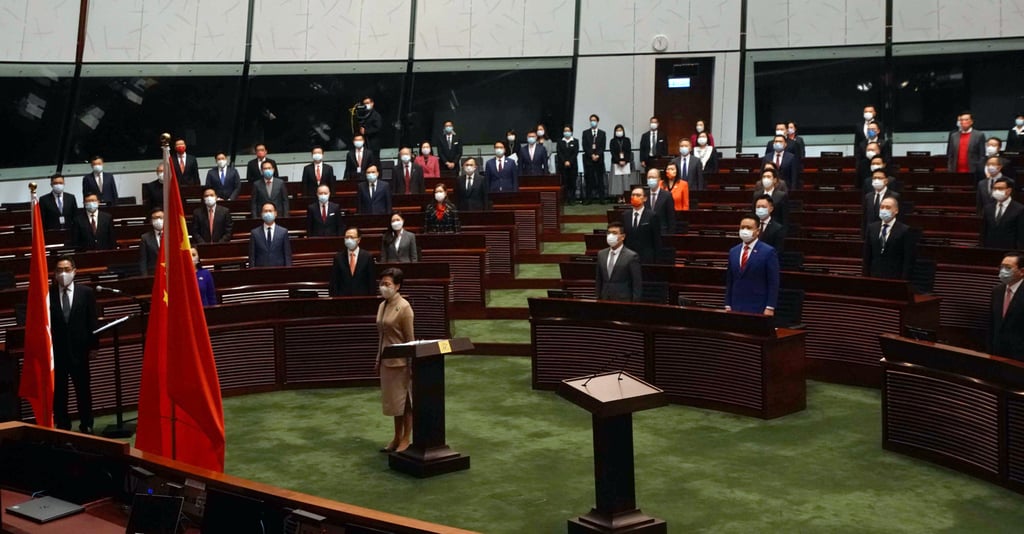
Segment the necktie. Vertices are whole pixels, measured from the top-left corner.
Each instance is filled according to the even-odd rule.
[[[452,139],[451,135],[449,135],[445,138],[447,138],[447,144],[450,149],[452,144]]]
[[[656,205],[657,195],[657,189],[656,189],[652,192],[651,201],[651,206],[653,209]]]
[[[1003,213],[1004,207],[1003,203],[999,203],[997,209],[995,220],[998,221],[1001,219]]]
[[[96,181],[97,187],[101,195],[102,195],[103,186],[103,182],[102,173],[100,173],[96,175]]]
[[[222,169],[221,168],[220,175],[220,180],[222,185],[224,185],[225,181],[225,171]]]
[[[321,179],[321,168],[319,164],[317,164],[315,168],[315,174],[317,183],[319,186]]]
[[[467,191],[471,189],[473,184],[473,180],[472,176],[469,176],[467,179],[467,183],[466,187]]]
[[[779,169],[781,166],[781,153],[777,153],[776,157],[776,161],[775,163],[776,169]]]
[[[360,148],[357,152],[356,156],[357,162],[357,173],[361,168],[362,155],[362,151]]]
[[[373,198],[375,190],[375,186],[371,186],[370,189],[370,197]]]
[[[59,195],[57,196],[56,197],[56,202],[58,209],[59,213],[63,211],[62,205],[63,207],[62,196],[63,195]]]
[[[685,156],[681,158],[683,162],[682,176],[684,180],[686,180],[688,175],[687,169],[688,167],[688,156]]]
[[[876,192],[873,205],[874,206],[874,210],[876,215],[879,210],[881,193],[880,192]]]
[[[272,196],[272,180],[265,182],[267,194],[268,196]]]
[[[161,238],[162,238],[162,234],[161,232],[157,232],[155,235],[158,250],[160,248]]]
[[[987,191],[989,195],[991,195],[994,179],[990,178],[987,181]]]
[[[498,173],[502,172],[503,164],[503,157],[502,159],[498,159],[497,166],[497,171]]]
[[[95,236],[97,229],[97,225],[96,221],[95,216],[91,216],[90,219],[90,225],[93,233]]]
[[[327,218],[326,204],[322,204],[321,206],[321,210],[322,222],[326,222]]]
[[[885,245],[887,241],[888,233],[888,228],[889,224],[887,224],[889,223],[883,224],[881,231],[880,238],[884,250]]]
[[[653,131],[650,136],[650,143],[649,156],[653,158],[655,150],[656,144],[656,135]]]
[[[182,174],[184,174],[185,166],[185,155],[181,155],[179,159],[180,163],[180,167]]]
[[[69,289],[65,288],[62,293],[62,301],[63,315],[65,322],[69,322],[71,311],[71,305],[69,293]],[[1004,316],[1005,314],[1005,305],[1004,307]]]
[[[762,234],[764,233],[766,227],[766,223],[762,221],[760,227],[759,233]]]
[[[267,227],[266,230],[266,238],[268,249],[272,241],[272,236],[271,227]]]
[[[411,177],[410,174],[410,165],[406,163],[405,168],[405,189],[406,193],[412,193],[410,186]]]
[[[749,255],[750,245],[745,245],[743,251],[740,261],[740,267],[742,271],[745,267],[745,263],[746,265]]]
[[[214,223],[214,211],[213,207],[209,211],[208,219],[209,225],[209,237],[211,242],[213,241],[214,229],[213,231]]]
[[[608,273],[608,277],[610,280],[615,261],[617,252],[613,249],[609,254],[609,258],[607,268]]]
[[[634,211],[633,224],[633,228],[637,228],[639,224],[639,213],[638,211]]]
[[[349,258],[349,262],[350,272],[353,276],[355,271],[356,265],[356,255],[354,251],[350,253]]]
[[[1004,298],[1003,308],[1002,312],[1002,316],[1005,317],[1007,313],[1008,309],[1013,297],[1013,291],[1008,285]]]

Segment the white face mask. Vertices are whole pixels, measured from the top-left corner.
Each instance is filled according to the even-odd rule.
[[[104,168],[103,165],[93,165],[92,168],[95,173],[102,173]]]
[[[74,270],[70,272],[61,272],[57,274],[57,281],[60,286],[65,288],[71,285],[74,280],[75,272]]]
[[[773,188],[774,184],[774,179],[772,178],[762,178],[761,182],[764,189],[769,190]]]
[[[217,200],[215,196],[205,196],[204,198],[204,202],[206,206],[211,207],[215,206],[217,201]]]
[[[612,247],[616,246],[618,243],[618,236],[617,234],[607,233],[606,236],[606,241],[609,246]]]
[[[869,121],[872,120],[873,116],[873,113],[869,112],[865,112],[863,115],[863,117],[865,121]]]
[[[994,165],[990,165],[986,167],[987,174],[990,176],[996,176],[999,172],[999,168]]]
[[[787,133],[788,135],[792,135],[795,134],[795,128],[787,128]]]
[[[999,147],[990,146],[986,146],[985,149],[985,154],[989,157],[997,155],[999,151]]]
[[[62,184],[52,184],[51,188],[53,192],[58,194],[63,193],[65,185],[61,183]]]
[[[357,148],[362,148],[364,145],[364,141],[358,140],[357,140],[353,142],[354,147]]]
[[[1015,125],[1018,127],[1024,126],[1024,119],[1015,119]]]
[[[614,135],[615,135],[616,138],[623,138],[624,136],[624,132],[622,131],[616,131]]]
[[[887,222],[891,221],[894,215],[892,211],[888,209],[879,209],[879,217],[883,222]]]
[[[217,166],[222,169],[226,167],[228,163],[226,159],[218,159],[217,162]]]
[[[776,129],[775,131],[775,135],[785,135],[785,130],[780,129]]]
[[[653,122],[651,123],[650,124],[650,129],[653,130],[657,130],[658,128],[658,123]]]
[[[881,170],[885,167],[882,165],[872,165],[871,164],[870,169],[872,172],[880,170]]]
[[[156,173],[156,174],[158,181],[162,183],[164,179],[164,174],[165,173],[161,172]]]
[[[886,185],[884,180],[880,179],[873,179],[871,183],[872,183],[872,187],[877,191],[881,191],[885,186]]]
[[[648,178],[647,181],[647,185],[649,189],[654,190],[658,188],[659,184],[659,179],[655,178]]]
[[[403,221],[401,220],[391,221],[391,227],[395,232],[400,231],[403,227]]]
[[[321,204],[327,204],[329,200],[330,195],[328,194],[319,194],[318,197],[318,202]]]
[[[869,150],[868,152],[867,150],[865,154],[868,160],[873,159],[876,155],[877,157],[877,152]]]
[[[680,147],[679,152],[682,157],[686,157],[689,155],[690,151],[689,147]]]
[[[466,166],[465,165],[464,170],[467,175],[471,175],[475,172],[476,168],[475,166]]]
[[[444,201],[446,197],[446,193],[444,192],[435,192],[434,197],[437,202],[442,202]]]
[[[323,153],[315,153],[311,155],[314,162],[318,162],[322,161],[323,157]]]
[[[740,238],[745,244],[749,244],[753,239],[753,234],[754,236],[753,230],[749,229],[740,229],[738,233]]]
[[[1007,194],[1005,190],[998,190],[994,189],[991,194],[992,198],[998,202],[1002,202],[1007,198]]]
[[[381,295],[385,300],[389,300],[395,296],[396,292],[395,288],[388,286],[384,285],[380,285],[379,290]]]
[[[90,213],[95,213],[98,209],[99,205],[98,202],[85,202],[84,205],[86,211]]]
[[[770,214],[770,213],[767,207],[756,207],[755,212],[759,219],[763,220],[767,218]]]
[[[516,138],[516,136],[510,135],[508,136],[507,137],[507,141],[510,142],[515,142]]]
[[[537,135],[541,137],[543,137],[545,134],[545,130],[541,129],[538,129],[537,131]]]
[[[503,156],[505,151],[504,150],[503,148],[496,148],[494,151],[496,156],[499,157]]]
[[[162,231],[164,226],[164,222],[163,218],[157,218],[159,219],[154,219],[152,220],[152,224],[153,228],[157,231]]]
[[[421,147],[421,152],[423,155],[427,155],[431,154],[431,150],[433,150],[429,147],[423,147],[422,149]]]
[[[695,127],[697,133],[701,133],[704,132],[704,126],[700,125],[697,125],[696,128]]]
[[[702,146],[702,147],[707,145],[708,143],[708,139],[704,137],[701,137],[697,139],[697,141],[698,145]]]
[[[377,179],[377,175],[373,173],[368,173],[366,176],[367,180],[370,184],[374,184],[375,183]]]
[[[411,155],[406,154],[402,154],[400,157],[401,161],[405,163],[409,162],[411,159]]]
[[[344,240],[344,244],[349,251],[355,250],[358,244],[356,238],[346,237]]]
[[[374,106],[372,103],[368,103],[370,104],[365,104],[366,109],[368,110],[372,110]]]

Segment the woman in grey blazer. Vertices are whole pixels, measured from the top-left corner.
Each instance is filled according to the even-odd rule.
[[[418,262],[419,258],[418,250],[414,234],[404,229],[404,217],[396,211],[391,214],[390,230],[385,231],[382,241],[382,259],[384,263],[405,263]]]

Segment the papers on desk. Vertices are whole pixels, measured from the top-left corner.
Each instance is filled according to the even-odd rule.
[[[619,164],[613,164],[612,166],[614,175],[626,175],[631,174],[631,163],[626,163],[621,165]]]

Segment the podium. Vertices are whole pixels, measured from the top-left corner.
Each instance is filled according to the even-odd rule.
[[[669,402],[663,391],[620,370],[563,380],[557,391],[559,395],[592,413],[596,506],[588,514],[568,520],[569,534],[586,533],[667,533],[665,521],[644,515],[636,506],[635,492],[632,417],[633,412],[664,406]]]
[[[413,439],[410,446],[402,452],[392,452],[389,456],[389,468],[420,478],[425,478],[470,468],[470,458],[451,449],[446,443],[445,422],[444,355],[472,350],[473,346],[468,337],[455,339],[422,341],[393,345],[382,350],[381,359],[410,359],[412,366]]]

